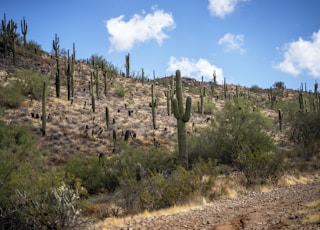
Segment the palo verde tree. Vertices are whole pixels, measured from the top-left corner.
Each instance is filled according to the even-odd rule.
[[[176,98],[173,99],[172,102],[173,107],[174,115],[177,120],[178,136],[178,146],[179,150],[178,159],[180,163],[183,167],[187,169],[188,167],[188,154],[187,147],[186,132],[185,123],[189,121],[191,114],[191,105],[192,101],[190,96],[187,97],[186,102],[186,107],[184,110],[183,102],[182,87],[182,83],[180,70],[176,70]]]

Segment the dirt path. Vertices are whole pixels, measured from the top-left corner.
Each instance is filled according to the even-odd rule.
[[[126,221],[126,226],[120,227],[115,227],[110,224],[96,225],[95,229],[130,229],[134,230],[139,229],[151,229],[155,230],[166,229],[166,230],[175,229],[227,230],[242,229],[320,229],[320,176],[318,175],[313,181],[307,184],[290,186],[291,187],[281,187],[268,192],[255,192],[251,191],[244,194],[236,199],[221,200],[215,201],[202,207],[184,212],[174,214],[151,217],[145,217],[133,218]]]

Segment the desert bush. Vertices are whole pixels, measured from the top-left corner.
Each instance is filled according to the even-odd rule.
[[[0,86],[0,105],[1,107],[10,108],[18,108],[21,104],[25,98],[25,97],[21,95],[20,91],[16,89],[16,87],[12,84],[10,84],[6,86]]]
[[[269,152],[252,152],[242,153],[242,152],[238,154],[238,158],[235,161],[235,163],[238,167],[244,174],[247,180],[247,184],[261,184],[265,183],[269,181],[276,181],[280,176],[282,172],[283,155],[279,153]]]
[[[308,160],[312,159],[312,157],[317,155],[319,151],[320,147],[320,113],[309,113],[297,112],[292,119],[292,121],[289,136],[290,134],[290,140],[302,146],[303,150],[301,154],[304,159]]]
[[[274,142],[267,132],[271,127],[272,123],[268,118],[264,116],[257,110],[253,111],[252,106],[248,101],[239,98],[232,101],[226,101],[224,110],[216,114],[216,121],[209,127],[192,136],[189,140],[190,158],[191,163],[199,157],[206,159],[215,159],[221,164],[226,164],[240,169],[246,172],[248,176],[250,173],[254,174],[254,168],[250,168],[254,162],[258,166],[260,163],[260,159],[264,159],[264,155],[271,152],[277,152]],[[273,169],[273,161],[266,161],[265,164],[269,164],[266,169],[272,168],[268,173],[270,177],[276,170]],[[279,170],[281,165],[281,161],[278,161]],[[257,157],[250,157],[253,155]]]
[[[23,101],[29,97],[32,99],[36,99],[39,100],[42,96],[43,81],[48,81],[47,77],[42,76],[36,73],[29,70],[20,70],[16,71],[10,79],[11,81],[5,86],[0,86],[0,105],[7,108],[16,108],[20,106]]]
[[[185,204],[198,197],[207,197],[214,183],[213,180],[215,175],[212,171],[212,164],[204,161],[199,161],[197,165],[194,165],[192,170],[187,170],[180,166],[176,166],[176,168],[171,171],[170,175],[153,172],[142,180],[138,182],[132,177],[123,177],[120,184],[122,199],[122,201],[118,204],[125,210],[126,214],[132,214],[146,210],[152,211],[177,205]]]
[[[71,188],[61,187],[63,184],[64,173],[58,169],[52,170],[47,167],[47,163],[44,157],[44,150],[37,149],[35,145],[35,140],[32,134],[28,128],[19,126],[11,127],[0,121],[0,196],[0,216],[0,229],[52,229],[56,228],[60,229],[75,224],[74,221],[78,214],[75,201],[74,196],[71,196],[72,193],[77,194],[77,191]]]
[[[42,98],[42,95],[43,81],[48,81],[48,78],[30,70],[19,70],[14,73],[13,78],[15,79],[14,84],[14,86],[23,96],[38,100]]]
[[[100,192],[104,189],[111,191],[113,191],[119,184],[118,180],[112,172],[111,170],[107,170],[107,168],[100,165],[97,157],[90,157],[76,156],[68,161],[66,165],[65,170],[68,176],[68,180],[67,180],[70,185],[74,186],[77,179],[80,179],[82,186],[87,190],[89,194],[96,194]]]
[[[128,91],[128,89],[123,86],[119,84],[117,86],[116,84],[115,91],[115,95],[118,97],[124,97],[125,95]]]

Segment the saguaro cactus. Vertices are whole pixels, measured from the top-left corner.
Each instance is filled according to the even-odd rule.
[[[125,57],[125,63],[126,73],[126,77],[129,78],[130,76],[130,54],[128,53]]]
[[[278,113],[279,127],[280,132],[282,132],[282,122],[283,124],[282,117],[282,113],[281,109],[278,109]]]
[[[154,96],[154,86],[155,85],[151,84],[151,95],[152,99],[150,103],[149,104],[149,105],[152,109],[152,117],[153,125],[153,129],[156,129],[157,128],[156,123],[156,112],[157,102]]]
[[[55,40],[53,40],[53,49],[55,50],[55,54],[57,66],[56,75],[56,97],[59,98],[60,96],[60,75],[59,58],[59,38],[56,33],[55,36]]]
[[[6,14],[4,14],[4,19],[2,21],[2,27],[1,27],[3,39],[4,51],[4,58],[7,58],[8,52],[8,45],[9,37],[7,29]]]
[[[183,105],[182,86],[181,75],[180,70],[176,70],[176,96],[177,97],[172,100],[174,115],[177,120],[178,136],[178,146],[179,150],[178,159],[180,161],[181,165],[185,167],[187,170],[188,166],[188,153],[187,149],[186,132],[185,123],[189,121],[191,114],[191,105],[192,101],[190,96],[187,97],[186,102],[186,106],[185,111]]]
[[[45,136],[46,132],[46,119],[47,121],[46,114],[46,83],[44,80],[43,84],[43,88],[42,101],[42,125],[41,132],[42,130],[42,135]]]
[[[206,95],[206,89],[204,85],[203,84],[203,77],[202,75],[202,79],[200,87],[200,111],[198,111],[202,114],[204,114],[204,98]]]
[[[28,27],[24,16],[23,18],[23,22],[21,19],[21,31],[23,35],[23,39],[24,43],[23,43],[25,50],[26,48],[27,42],[26,38],[27,30],[28,32]]]
[[[10,43],[11,43],[11,47],[13,55],[13,63],[15,66],[16,62],[16,42],[18,35],[16,32],[17,26],[17,24],[11,19],[8,23],[7,27],[7,31]]]

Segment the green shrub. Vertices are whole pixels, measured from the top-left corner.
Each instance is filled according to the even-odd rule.
[[[1,107],[10,108],[18,108],[21,104],[25,98],[22,94],[21,96],[20,90],[16,88],[13,84],[8,84],[10,85],[0,87],[0,105]]]
[[[307,160],[311,160],[314,155],[315,157],[318,153],[320,148],[320,113],[305,113],[297,112],[293,118],[292,116],[292,121],[290,131],[290,138],[293,142],[298,144],[302,146],[303,150],[301,155]]]
[[[23,96],[38,100],[42,98],[43,81],[48,81],[48,78],[30,70],[19,70],[14,73],[13,78],[15,79],[14,83],[14,87],[18,90],[20,90],[20,92]]]
[[[235,99],[235,102],[229,101],[226,102],[224,110],[216,114],[216,119],[210,127],[204,129],[190,137],[189,141],[190,157],[191,163],[200,157],[204,159],[215,159],[221,164],[226,164],[235,167],[237,167],[249,175],[253,170],[251,166],[255,166],[259,167],[260,159],[264,159],[266,154],[272,152],[276,155],[277,150],[273,140],[267,133],[272,124],[271,120],[264,116],[257,110],[253,111],[252,106],[249,102],[241,99]],[[264,163],[267,168],[273,168],[274,158],[270,161],[265,161]],[[278,170],[270,170],[268,176],[269,177]],[[281,167],[281,162],[278,158],[277,166]]]
[[[238,167],[244,174],[247,180],[247,184],[263,184],[269,181],[274,181],[279,178],[282,172],[282,162],[283,164],[282,154],[278,153],[270,152],[249,152],[245,153],[239,153],[235,163],[236,163]]]
[[[115,95],[118,97],[124,97],[125,95],[128,91],[128,89],[121,85],[117,85],[115,88]]]

